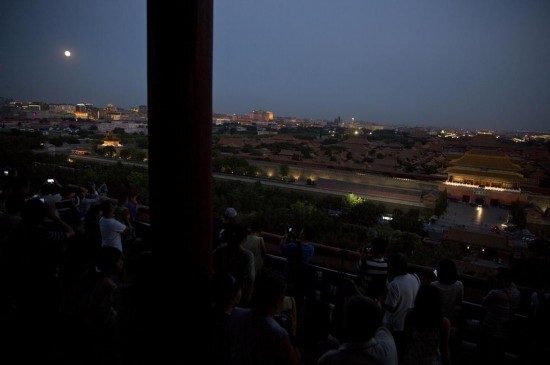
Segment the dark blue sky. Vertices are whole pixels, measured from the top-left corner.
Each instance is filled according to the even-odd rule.
[[[245,113],[257,108],[272,111],[278,116],[330,119],[337,117],[382,123],[448,127],[550,131],[550,0],[507,0],[214,0],[214,113]],[[41,100],[49,102],[90,102],[101,107],[111,103],[124,108],[146,103],[146,0],[0,0],[0,96],[24,100]],[[62,55],[66,48],[74,54],[69,59]]]
[[[109,103],[125,108],[147,103],[146,77],[146,0],[0,0],[0,96],[26,101],[43,101],[55,103],[67,103],[89,102],[102,107]],[[67,49],[73,53],[69,59],[62,54]]]
[[[230,0],[219,0],[215,2],[214,55],[214,112],[242,113],[255,109],[274,111],[275,115],[333,119],[339,115],[346,120],[354,119],[380,123],[465,127],[469,128],[539,130],[550,131],[550,1],[510,0],[379,0]]]

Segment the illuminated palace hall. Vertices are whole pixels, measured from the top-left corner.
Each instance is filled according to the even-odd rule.
[[[450,165],[445,171],[447,175],[447,180],[440,189],[446,189],[449,197],[454,200],[481,205],[489,205],[493,206],[508,205],[516,201],[527,202],[529,196],[521,190],[521,183],[524,179],[521,166],[513,162],[507,154],[503,153],[499,147],[498,141],[492,134],[478,134],[473,139],[470,150],[466,151],[462,157],[450,161]]]

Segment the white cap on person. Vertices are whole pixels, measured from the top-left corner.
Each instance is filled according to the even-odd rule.
[[[224,213],[224,217],[231,219],[235,218],[237,216],[237,212],[234,208],[230,207],[226,209]]]

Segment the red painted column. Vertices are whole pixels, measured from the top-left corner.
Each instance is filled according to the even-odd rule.
[[[158,285],[157,304],[153,314],[158,326],[150,335],[156,346],[151,355],[156,364],[161,357],[171,363],[183,362],[196,353],[202,355],[208,344],[208,329],[205,324],[208,314],[212,243],[211,164],[212,76],[213,0],[193,0],[166,2],[150,0],[147,5],[148,45],[147,55],[148,69],[149,150],[151,229],[151,245],[155,261],[155,281]]]

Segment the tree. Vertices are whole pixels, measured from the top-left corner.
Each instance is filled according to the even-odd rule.
[[[438,193],[438,196],[435,203],[434,214],[438,217],[439,217],[446,212],[448,205],[448,197],[447,190]]]
[[[286,165],[280,165],[279,169],[280,175],[280,176],[284,178],[285,177],[289,175],[290,170],[289,166],[285,164]]]
[[[129,160],[132,158],[132,149],[126,148],[121,150],[120,149],[119,155],[122,159]]]
[[[108,157],[114,157],[117,155],[115,147],[111,146],[106,146],[101,149],[101,153]]]
[[[420,237],[414,233],[398,231],[395,231],[392,235],[388,248],[388,253],[394,253],[399,252],[405,254],[409,258],[413,257],[416,248],[422,244]]]
[[[513,217],[513,223],[519,228],[524,228],[526,227],[527,219],[525,211],[525,204],[520,202],[521,201],[517,200],[513,203],[512,202],[511,210],[511,214]]]
[[[418,209],[410,209],[406,214],[397,208],[396,210],[394,210],[393,218],[390,225],[393,229],[408,232],[413,232],[417,234],[423,234],[423,224],[419,219],[420,213]]]
[[[148,147],[148,137],[144,136],[146,137],[138,137],[135,139],[136,147],[140,149],[147,149]]]
[[[343,215],[344,220],[350,223],[363,225],[367,226],[371,226],[375,225],[380,217],[384,212],[384,208],[380,205],[373,204],[372,202],[366,201],[361,198],[354,195],[355,194],[351,194],[346,197],[348,203],[348,207]]]

